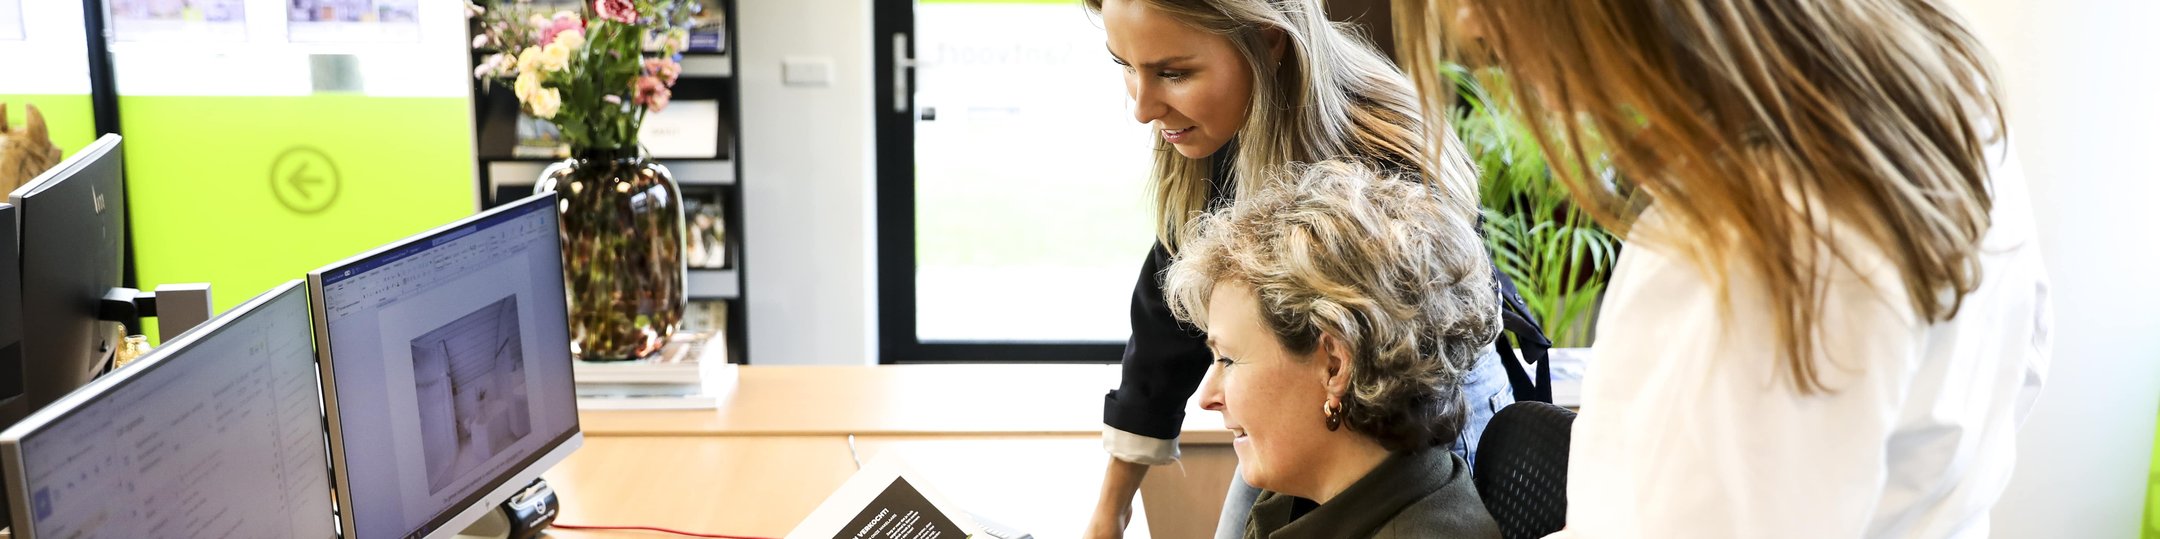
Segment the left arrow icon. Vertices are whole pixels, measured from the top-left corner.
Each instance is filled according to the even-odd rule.
[[[310,162],[301,162],[299,167],[290,175],[288,181],[302,198],[311,199],[315,196],[310,192],[309,187],[319,185],[323,183],[322,177],[310,173]]]
[[[324,151],[300,145],[281,152],[271,164],[269,182],[274,198],[289,210],[301,214],[313,214],[325,210],[339,198],[341,179],[338,167]]]

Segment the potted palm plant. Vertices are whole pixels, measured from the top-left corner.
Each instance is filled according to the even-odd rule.
[[[1506,74],[1495,68],[1470,69],[1458,64],[1443,66],[1456,86],[1458,97],[1449,115],[1453,127],[1478,168],[1486,238],[1498,269],[1513,280],[1530,311],[1538,319],[1557,348],[1587,347],[1594,338],[1594,316],[1621,242],[1570,201],[1566,188],[1554,177],[1542,149],[1514,105]]]

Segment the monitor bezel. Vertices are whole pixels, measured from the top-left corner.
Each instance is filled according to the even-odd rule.
[[[15,206],[8,202],[0,202],[0,311],[11,311],[0,314],[0,349],[13,345],[17,347],[13,376],[16,380],[15,394],[9,395],[0,390],[0,430],[12,425],[4,420],[11,416],[27,416],[27,381],[22,364],[24,352],[21,348],[25,325],[23,304],[22,273],[19,246],[19,233],[21,225]],[[0,504],[0,521],[7,520],[4,502]],[[22,408],[24,413],[13,413],[13,408]],[[0,367],[7,364],[0,361]]]
[[[24,206],[23,199],[40,193],[58,182],[60,178],[72,177],[88,165],[113,152],[121,143],[122,137],[116,134],[105,134],[83,148],[9,193],[8,198],[10,203],[18,207]]]
[[[9,525],[14,538],[35,539],[37,533],[32,523],[22,444],[23,440],[49,424],[67,418],[83,405],[132,381],[146,373],[162,367],[169,357],[187,350],[196,342],[216,334],[235,321],[254,314],[262,306],[298,292],[303,281],[296,279],[273,288],[153,349],[127,366],[95,379],[36,411],[0,433],[0,468],[5,470],[4,481],[7,502],[12,510]]]
[[[368,538],[358,526],[351,488],[335,373],[334,347],[330,337],[324,277],[418,243],[429,241],[500,214],[529,210],[531,206],[544,205],[551,211],[558,211],[555,193],[544,192],[502,205],[387,244],[309,272],[306,277],[329,440],[332,482],[340,526],[347,538]],[[506,499],[583,445],[582,423],[573,415],[570,432],[551,441],[531,459],[512,468],[505,481],[452,504],[456,511],[439,513],[419,528],[428,530],[422,537],[449,539],[496,507],[496,502]],[[569,335],[566,315],[563,335]],[[409,536],[415,530],[400,532]]]

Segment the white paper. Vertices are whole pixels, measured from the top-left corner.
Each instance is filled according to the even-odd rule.
[[[640,142],[654,158],[713,158],[717,156],[720,128],[720,108],[718,100],[673,101],[660,112],[646,114],[639,135]]]

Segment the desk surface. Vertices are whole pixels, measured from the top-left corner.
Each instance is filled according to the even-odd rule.
[[[731,436],[892,435],[1100,435],[1104,393],[1116,387],[1120,376],[1118,365],[1069,365],[739,366],[732,392],[721,398],[717,410],[601,410],[580,412],[582,428],[588,436]],[[1189,406],[1182,438],[1183,443],[1227,444],[1231,439],[1218,414]]]
[[[558,522],[571,524],[653,526],[697,533],[774,537],[784,536],[856,470],[845,436],[731,436],[727,437],[589,437],[581,450],[545,475],[564,503]],[[1046,539],[1075,536],[1087,523],[1100,483],[1100,469],[1073,463],[1097,461],[1101,451],[1097,436],[1042,436],[973,440],[932,437],[856,437],[855,451],[866,462],[882,453],[897,452],[923,483],[958,506]],[[555,538],[657,537],[642,533],[556,530],[548,533]],[[1138,504],[1127,538],[1150,537],[1143,504]]]
[[[782,537],[855,471],[847,436],[856,435],[854,453],[866,462],[881,451],[897,451],[928,485],[962,507],[1046,539],[1076,536],[1092,513],[1106,459],[1100,443],[1102,396],[1118,384],[1116,365],[909,365],[905,366],[737,367],[735,385],[714,410],[601,410],[580,412],[586,446],[546,475],[565,503],[560,523],[590,525],[644,525],[695,532],[770,537]],[[1189,407],[1182,439],[1187,445],[1183,464],[1156,468],[1147,476],[1127,537],[1209,538],[1235,461],[1219,414]],[[652,537],[638,532],[550,532],[559,538]],[[1150,524],[1142,514],[1170,515]]]

